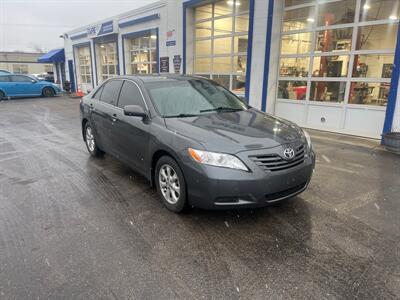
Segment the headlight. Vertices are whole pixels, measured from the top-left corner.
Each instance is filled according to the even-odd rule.
[[[236,157],[232,155],[222,153],[218,153],[205,151],[189,148],[188,151],[191,157],[197,162],[204,164],[215,166],[241,170],[248,171],[248,169],[242,161]]]
[[[310,150],[312,147],[312,145],[311,138],[308,132],[304,130],[303,131],[303,132],[307,142],[307,144]]]

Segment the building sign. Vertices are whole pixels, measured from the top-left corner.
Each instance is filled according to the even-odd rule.
[[[169,73],[169,57],[160,57],[160,73]]]
[[[87,28],[87,36],[90,38],[92,38],[108,34],[116,32],[115,31],[114,23],[111,19],[111,21],[104,22],[104,23],[92,26]]]
[[[180,74],[180,72],[181,64],[182,60],[180,55],[175,55],[173,59],[174,68],[175,74]]]
[[[168,31],[167,30],[166,37],[166,46],[169,47],[171,46],[175,46],[176,44],[175,31],[176,33],[175,29],[173,29]]]

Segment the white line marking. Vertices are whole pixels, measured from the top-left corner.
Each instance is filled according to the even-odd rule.
[[[322,158],[328,163],[331,163],[331,161],[327,156],[323,155],[322,154]]]

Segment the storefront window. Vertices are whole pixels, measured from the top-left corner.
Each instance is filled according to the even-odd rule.
[[[359,77],[380,78],[391,78],[392,74],[393,67],[394,57],[393,55],[356,55],[354,61],[353,73],[353,77]]]
[[[95,47],[96,49],[96,53],[98,81],[99,83],[108,79],[114,77],[118,75],[118,69],[117,46],[116,42],[105,42],[103,43],[97,43]]]
[[[360,82],[351,82],[350,94],[349,103],[352,104],[377,105],[378,106],[386,106],[388,98],[390,87],[390,83],[382,83]]]
[[[307,7],[294,10],[285,11],[284,16],[283,27],[283,31],[289,31],[302,29],[311,28],[315,20],[314,19],[314,11],[315,9],[312,5],[311,7]]]
[[[223,0],[195,8],[195,35],[194,58],[194,73],[203,76],[209,77],[230,90],[240,93],[244,93],[245,89],[246,71],[248,40],[249,18],[249,0]]]
[[[286,35],[283,36],[282,39],[281,54],[299,54],[306,53],[310,52],[311,48],[312,34],[308,32],[304,33],[301,33]]]
[[[124,42],[125,62],[125,66],[126,74],[147,74],[158,73],[157,66],[158,55],[157,52],[157,36],[155,31],[150,31],[142,36],[138,36],[130,38],[125,38]]]
[[[355,14],[356,2],[355,0],[346,0],[342,1],[327,3],[320,3],[318,6],[318,26],[325,26],[336,25],[340,24],[353,23]]]
[[[313,63],[312,76],[315,77],[346,77],[348,73],[349,56],[344,55],[342,56],[318,56],[314,57]]]
[[[353,27],[349,28],[338,29],[318,31],[317,34],[315,51],[318,52],[345,51],[351,50],[352,39],[353,31]]]
[[[283,77],[307,77],[308,75],[309,63],[310,59],[308,57],[304,58],[300,57],[298,58],[282,58],[280,61],[280,76]]]
[[[277,99],[316,101],[324,103],[355,104],[386,106],[393,69],[395,50],[400,17],[400,0],[334,0],[330,1],[320,0],[285,0],[284,14],[282,18],[282,29]]]
[[[91,58],[90,48],[89,44],[86,46],[76,47],[75,50],[75,58],[77,59],[76,64],[76,73],[77,71],[78,84],[91,84],[92,82]]]
[[[311,82],[311,88],[310,101],[336,102],[343,103],[344,99],[345,92],[346,82],[334,82],[320,81],[315,82]]]
[[[305,81],[279,81],[278,92],[278,97],[282,99],[301,100],[306,100],[307,82]]]
[[[356,50],[367,50],[390,49],[395,49],[396,42],[397,36],[398,24],[393,23],[391,24],[375,25],[359,27],[358,32]]]
[[[396,0],[362,0],[361,2],[360,17],[360,21],[366,21],[383,20],[387,19],[392,20],[397,20],[400,15],[400,1]]]

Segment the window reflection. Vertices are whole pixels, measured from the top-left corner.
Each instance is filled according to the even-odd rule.
[[[336,82],[316,81],[311,82],[311,86],[310,101],[336,102],[342,103],[344,100],[346,82]]]
[[[281,80],[280,82],[279,80],[278,93],[278,98],[284,99],[299,100],[305,100],[306,98],[307,86],[307,82],[305,81],[285,81]]]
[[[312,7],[307,7],[299,9],[291,10],[285,12],[284,15],[283,27],[283,31],[287,31],[303,29],[312,27],[312,25],[314,22],[314,13],[315,9],[314,6],[310,6]]]
[[[299,5],[307,3],[310,3],[314,1],[311,0],[285,0],[285,5],[286,7],[291,6]]]
[[[345,55],[341,56],[320,56],[314,57],[312,73],[312,77],[346,77],[348,72],[349,56]]]
[[[327,26],[340,24],[353,23],[354,21],[356,2],[355,0],[347,0],[343,1],[328,3],[322,3],[318,5],[318,26]]]
[[[317,34],[316,51],[324,52],[337,51],[347,51],[351,50],[352,36],[353,32],[353,28],[345,28],[341,29],[338,29],[318,31]]]
[[[394,57],[393,55],[356,55],[354,61],[353,73],[353,77],[391,78],[392,74],[393,67]]]
[[[390,83],[382,83],[352,82],[351,85],[349,103],[351,104],[355,104],[374,105],[383,106],[387,105],[387,101],[389,93],[390,87]]]
[[[397,34],[398,24],[392,24],[377,25],[365,26],[359,27],[358,32],[356,50],[367,50],[390,49],[395,49]]]
[[[360,21],[369,21],[389,19],[392,20],[397,18],[398,19],[400,15],[400,1],[396,0],[362,0],[361,2],[360,17]]]
[[[280,62],[280,76],[285,77],[307,77],[308,75],[309,63],[310,59],[308,57],[306,58],[282,58]]]
[[[306,32],[308,33],[301,33],[286,35],[282,36],[282,43],[281,54],[298,54],[310,52],[311,48],[311,41],[312,37],[311,33]]]

